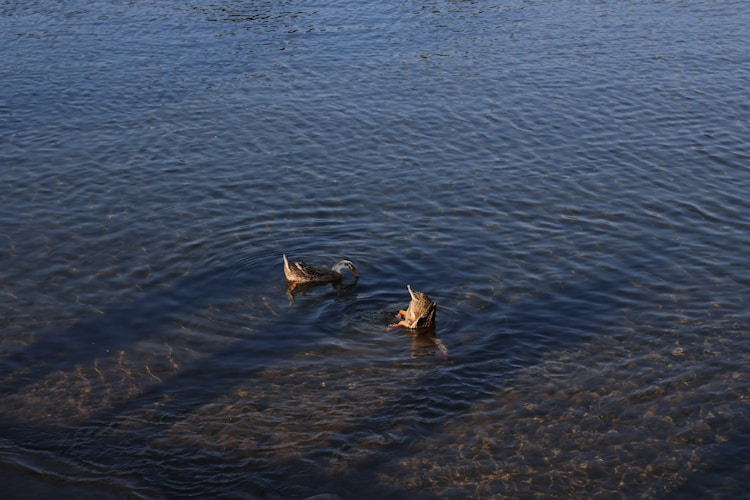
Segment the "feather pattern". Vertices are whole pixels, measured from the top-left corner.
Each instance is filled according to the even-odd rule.
[[[406,285],[411,296],[411,300],[407,309],[399,311],[398,316],[403,319],[390,327],[402,326],[412,329],[430,328],[434,327],[437,305],[425,294],[421,292],[413,290],[410,285]]]
[[[347,259],[340,260],[329,269],[324,267],[311,266],[301,261],[297,261],[290,263],[285,254],[283,254],[284,268],[284,272],[287,280],[296,283],[332,283],[341,281],[343,277],[342,273],[343,269],[348,269],[358,279],[358,273],[352,262]]]

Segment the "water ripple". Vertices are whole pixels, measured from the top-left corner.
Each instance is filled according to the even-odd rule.
[[[573,495],[642,496],[743,493],[747,444],[747,308],[748,188],[746,12],[736,3],[689,2],[679,7],[650,3],[474,3],[313,5],[302,2],[161,2],[156,5],[31,2],[0,5],[0,31],[8,61],[0,70],[0,139],[2,143],[0,270],[0,370],[2,459],[28,491],[44,496],[54,487],[72,496],[215,496],[303,498],[319,493],[388,497]],[[324,266],[346,256],[356,263],[361,279],[286,292],[281,254]],[[436,331],[419,333],[386,328],[408,303],[407,284],[426,292],[439,304]]]

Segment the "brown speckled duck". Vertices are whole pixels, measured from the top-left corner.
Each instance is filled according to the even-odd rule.
[[[290,263],[285,254],[283,254],[284,268],[284,272],[287,280],[292,282],[292,289],[299,283],[312,283],[319,284],[340,282],[343,277],[341,271],[347,269],[358,279],[358,273],[352,262],[346,259],[338,261],[331,269],[323,267],[310,266],[301,261]]]
[[[407,288],[411,296],[411,300],[407,309],[399,311],[398,316],[402,318],[400,321],[392,325],[391,328],[402,326],[412,329],[433,328],[435,324],[436,309],[437,305],[425,294],[421,292],[415,291],[407,284]]]

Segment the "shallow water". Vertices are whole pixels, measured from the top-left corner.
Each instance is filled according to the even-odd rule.
[[[53,491],[71,496],[302,498],[321,493],[417,498],[565,496],[592,497],[743,496],[750,461],[748,300],[750,231],[749,10],[745,3],[467,2],[320,4],[305,2],[218,2],[5,2],[0,5],[0,78],[0,203],[0,478],[12,497],[37,497]],[[355,261],[361,279],[286,293],[280,254],[326,266],[345,256]],[[431,334],[386,329],[408,302],[407,283],[438,302],[437,328]]]

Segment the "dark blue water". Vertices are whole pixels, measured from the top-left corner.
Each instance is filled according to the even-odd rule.
[[[382,2],[346,3],[201,1],[134,2],[0,2],[0,420],[0,483],[10,497],[301,498],[326,493],[340,497],[451,498],[482,497],[742,497],[750,466],[749,364],[750,146],[750,8],[745,2]],[[361,279],[286,293],[281,254],[328,267],[343,256],[354,260]],[[408,302],[407,283],[438,302],[437,328],[431,334],[386,329]]]

